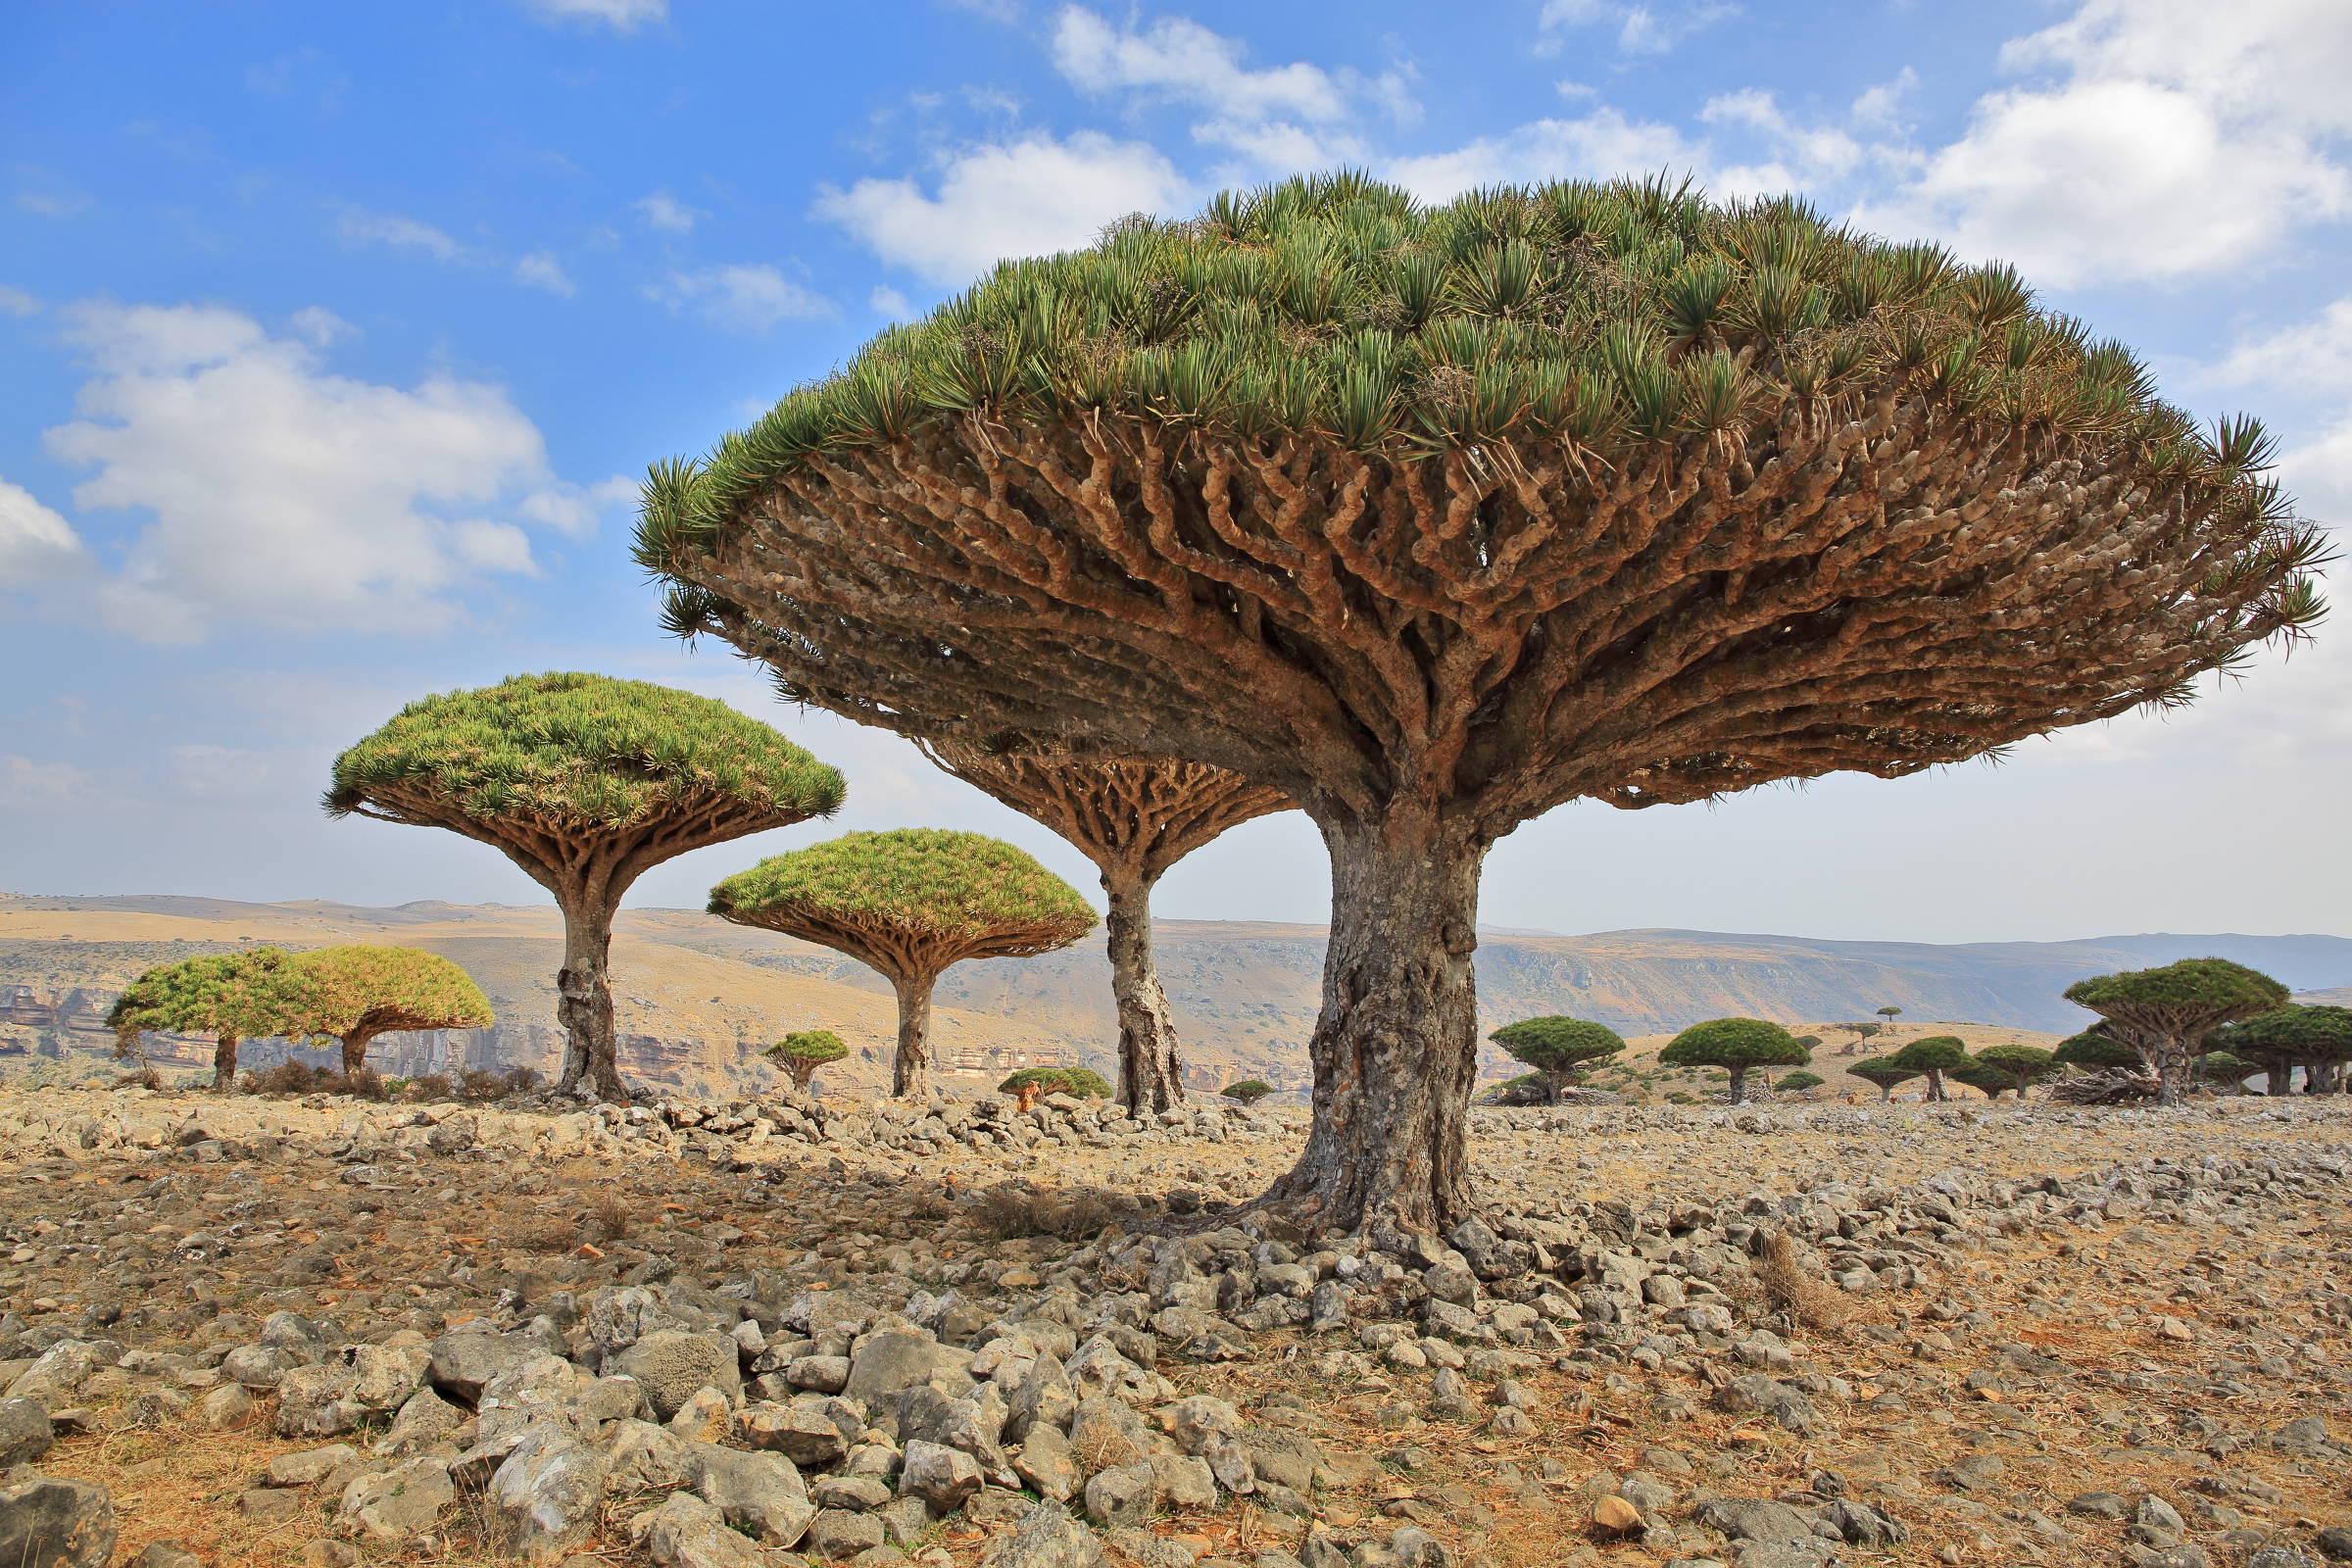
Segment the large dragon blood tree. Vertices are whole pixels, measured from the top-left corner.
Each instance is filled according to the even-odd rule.
[[[497,686],[421,698],[337,757],[324,804],[329,812],[448,829],[495,847],[554,896],[564,919],[564,949],[558,980],[558,1018],[567,1037],[559,1089],[623,1101],[609,977],[610,933],[623,894],[645,870],[685,852],[831,813],[845,798],[841,775],[772,730],[710,698],[643,682],[561,672],[511,677]]]
[[[918,741],[934,763],[1062,835],[1097,864],[1105,896],[1105,939],[1119,1027],[1119,1101],[1137,1112],[1168,1110],[1184,1102],[1178,1038],[1154,961],[1150,902],[1156,881],[1177,861],[1242,822],[1292,807],[1279,792],[1226,770],[1200,763],[1142,759],[1096,759],[1039,750],[1006,751],[953,741]]]
[[[1267,1196],[1320,1224],[1425,1233],[1473,1209],[1465,1132],[1476,1052],[1471,960],[1481,860],[1512,827],[1571,799],[1643,808],[1848,768],[1893,778],[2188,692],[2193,679],[2318,616],[2307,571],[2323,548],[2263,470],[2272,444],[2251,419],[2206,428],[2160,400],[2131,352],[2040,308],[2014,270],[1850,232],[1785,199],[1719,205],[1664,182],[1488,189],[1438,207],[1347,173],[1220,197],[1194,220],[1122,222],[1089,250],[1010,264],[693,461],[660,465],[648,482],[637,554],[669,581],[672,629],[713,633],[770,665],[785,695],[897,730],[970,741],[1002,732],[1212,763],[1281,791],[1315,820],[1331,852],[1334,902],[1307,1148]]]

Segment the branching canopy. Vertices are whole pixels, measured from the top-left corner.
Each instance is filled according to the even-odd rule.
[[[1907,1044],[1889,1055],[1890,1062],[1925,1073],[1948,1072],[1966,1068],[1973,1061],[1961,1038],[1946,1035],[1923,1037]]]
[[[554,892],[561,872],[601,855],[612,858],[598,882],[625,888],[641,871],[682,852],[831,812],[845,797],[841,775],[769,728],[705,697],[648,683],[579,673],[550,673],[421,699],[337,758],[325,804],[330,812],[451,829],[498,847]]]
[[[1659,1053],[1658,1061],[1667,1066],[1709,1066],[1741,1070],[1756,1067],[1806,1065],[1811,1054],[1784,1026],[1753,1018],[1734,1017],[1705,1021],[1683,1030]]]
[[[118,1055],[134,1056],[141,1032],[168,1032],[241,1040],[279,1037],[303,1041],[323,1032],[315,979],[293,955],[274,947],[261,947],[234,953],[199,956],[146,970],[127,987],[109,1013],[108,1024],[116,1031]]]
[[[930,977],[966,958],[1033,956],[1066,947],[1093,928],[1098,916],[1079,894],[1023,851],[984,835],[930,829],[854,833],[770,858],[718,884],[710,893],[709,911],[740,924],[773,929],[848,953],[895,979]]]
[[[1494,1031],[1489,1038],[1517,1059],[1546,1074],[1561,1074],[1615,1055],[1625,1050],[1625,1042],[1617,1032],[1596,1022],[1562,1016],[1546,1016],[1514,1021]]]
[[[2271,1059],[2317,1062],[2352,1059],[2352,1008],[2334,1005],[2289,1004],[2261,1012],[2220,1026],[2207,1035],[2203,1043],[2208,1049],[2261,1061]]]
[[[313,1018],[317,1032],[341,1038],[402,1031],[487,1028],[494,1022],[493,1008],[479,987],[462,966],[436,954],[416,948],[352,945],[315,950],[299,954],[294,961],[313,983]]]
[[[2129,1040],[2173,1041],[2198,1038],[2213,1026],[2277,1008],[2288,1000],[2288,988],[2269,976],[2225,958],[2187,958],[2157,968],[2091,977],[2067,988],[2065,999],[2101,1015],[2109,1030]]]
[[[1715,204],[1665,181],[1485,189],[1429,209],[1400,190],[1343,173],[1219,197],[1195,220],[1125,222],[1088,251],[1008,264],[921,321],[883,333],[839,374],[797,390],[704,461],[662,464],[647,483],[637,559],[670,582],[673,628],[715,632],[771,666],[785,695],[890,727],[953,740],[1034,734],[1111,754],[1185,755],[1281,790],[1322,820],[1370,821],[1400,797],[1439,803],[1487,840],[1569,798],[1639,808],[1847,768],[1895,777],[2144,704],[2185,701],[2195,677],[2321,615],[2309,575],[2324,546],[2268,478],[2272,442],[2249,418],[2204,427],[2155,396],[2151,374],[2126,348],[2039,306],[2015,271],[1851,232],[1789,199]]]
[[[1843,1069],[1848,1073],[1885,1090],[1924,1075],[1921,1070],[1898,1063],[1890,1056],[1865,1058],[1852,1063]]]
[[[2116,1067],[2138,1068],[2144,1064],[2140,1052],[2110,1036],[2092,1029],[2065,1039],[2053,1052],[2053,1059],[2057,1064],[2094,1070]]]

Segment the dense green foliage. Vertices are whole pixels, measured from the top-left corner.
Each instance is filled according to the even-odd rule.
[[[2221,1025],[2206,1036],[2204,1044],[2213,1049],[2254,1058],[2278,1057],[2303,1062],[2321,1062],[2352,1059],[2352,1008],[2334,1005],[2288,1004]]]
[[[1222,1096],[1238,1101],[1246,1105],[1251,1105],[1277,1092],[1271,1085],[1259,1080],[1243,1080],[1227,1086],[1219,1092]]]
[[[1943,1074],[1967,1069],[1973,1064],[1964,1042],[1956,1036],[1925,1036],[1906,1044],[1887,1058],[1896,1065],[1916,1070],[1928,1079],[1930,1101],[1941,1101],[1946,1098],[1943,1082]]]
[[[2003,1093],[2015,1091],[2023,1097],[2022,1090],[2009,1074],[1992,1067],[1973,1061],[1968,1065],[1950,1070],[1944,1075],[1952,1080],[1978,1090],[1990,1098],[1996,1098]]]
[[[1033,1067],[1019,1070],[1009,1076],[998,1086],[998,1093],[1016,1094],[1025,1086],[1035,1084],[1043,1094],[1059,1093],[1076,1097],[1110,1098],[1110,1086],[1100,1074],[1090,1069],[1066,1067]]]
[[[235,953],[200,956],[148,969],[127,987],[109,1013],[108,1024],[116,1031],[118,1055],[136,1056],[138,1036],[147,1031],[213,1036],[217,1040],[215,1088],[226,1088],[234,1078],[237,1042],[273,1037],[304,1041],[318,1034],[317,983],[290,953],[274,947],[261,947]]]
[[[1518,1020],[1495,1029],[1489,1037],[1515,1058],[1536,1069],[1543,1076],[1550,1099],[1556,1103],[1560,1088],[1573,1077],[1621,1054],[1625,1044],[1621,1036],[1601,1023],[1563,1016],[1553,1015]]]
[[[2263,1068],[2257,1063],[2223,1051],[2213,1051],[2202,1054],[2195,1058],[2196,1069],[2202,1078],[2221,1084],[2239,1084]]]
[[[1810,1052],[1781,1025],[1753,1018],[1736,1017],[1705,1021],[1683,1030],[1658,1054],[1659,1064],[1672,1067],[1720,1067],[1730,1076],[1731,1100],[1736,1103],[1743,1101],[1746,1073],[1756,1067],[1802,1066],[1810,1061]]]
[[[2287,988],[2269,976],[2230,960],[2209,957],[2184,959],[2162,967],[2091,977],[2072,985],[2064,994],[2067,1000],[2109,1018],[2159,1011],[2205,1017],[2199,1028],[2278,1007],[2288,1000]]]
[[[354,811],[388,792],[418,791],[450,802],[469,817],[526,817],[564,829],[631,825],[696,794],[718,795],[797,819],[837,809],[846,791],[840,774],[774,731],[712,699],[653,684],[577,672],[514,676],[495,686],[420,699],[336,759],[325,804],[336,814]]]
[[[2011,1044],[1987,1046],[1976,1054],[1975,1060],[1984,1069],[2005,1079],[2004,1087],[2018,1092],[2022,1100],[2029,1085],[2056,1075],[2063,1069],[2051,1051],[2029,1046]],[[1973,1078],[1962,1078],[1963,1082],[1982,1088]]]
[[[1403,455],[1554,440],[1605,463],[1630,449],[1782,416],[1788,407],[1901,376],[1920,380],[1964,412],[2139,444],[2163,466],[2248,489],[2247,506],[2273,505],[2246,470],[2265,439],[2249,420],[2210,436],[2154,394],[2150,373],[2128,350],[2032,303],[2031,289],[2008,266],[1966,267],[1933,244],[1890,244],[1835,224],[1794,199],[1717,204],[1663,179],[1480,189],[1437,208],[1357,174],[1340,172],[1217,197],[1196,220],[1128,220],[1090,250],[1007,263],[920,321],[884,331],[840,372],[792,392],[750,429],[726,436],[706,465],[665,464],[650,481],[638,557],[658,571],[716,530],[775,480],[833,452],[887,443],[956,417],[1065,419],[1101,412],[1141,417],[1229,441],[1308,432],[1346,447]]]
[[[1893,1087],[1924,1075],[1920,1070],[1896,1063],[1891,1056],[1862,1058],[1843,1069],[1850,1075],[1858,1077],[1880,1089],[1883,1101],[1889,1098]]]
[[[366,1044],[376,1035],[398,1031],[487,1028],[495,1021],[491,1004],[466,970],[445,956],[416,948],[349,944],[298,954],[295,961],[314,984],[310,1001],[312,1033],[333,1036],[361,1054],[360,1059],[345,1061],[346,1072],[363,1064]]]
[[[2145,1065],[2140,1052],[2095,1029],[2068,1037],[2052,1053],[2053,1060],[2063,1066],[2072,1066],[2093,1071],[2114,1068],[2139,1069]]]
[[[824,1064],[842,1059],[848,1055],[849,1048],[834,1032],[819,1029],[794,1032],[766,1048],[762,1054],[787,1071],[798,1089],[807,1090],[817,1071]]]
[[[885,925],[942,938],[978,937],[1005,927],[1047,925],[1070,928],[1065,942],[1074,940],[1096,924],[1095,910],[1075,890],[1024,852],[1000,840],[977,834],[937,829],[906,829],[883,832],[856,832],[769,858],[717,884],[710,894],[710,912],[748,923],[766,923],[765,916],[789,910],[823,918]]]
[[[1828,1081],[1811,1071],[1800,1070],[1784,1075],[1773,1087],[1776,1093],[1797,1093],[1819,1088]]]

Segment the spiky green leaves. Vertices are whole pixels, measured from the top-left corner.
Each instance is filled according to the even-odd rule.
[[[149,969],[127,987],[109,1013],[108,1023],[117,1033],[119,1054],[133,1055],[141,1032],[166,1032],[251,1040],[278,1036],[301,1040],[321,1033],[314,979],[293,955],[272,946],[234,953],[201,956]]]
[[[1556,1015],[1518,1020],[1495,1030],[1488,1037],[1515,1058],[1540,1071],[1552,1074],[1566,1073],[1622,1053],[1626,1044],[1616,1031],[1596,1022]]]
[[[2077,1067],[2094,1071],[2112,1068],[2137,1068],[2144,1064],[2140,1052],[2109,1036],[2093,1031],[2086,1031],[2063,1040],[2052,1054],[2053,1060],[2060,1065]]]
[[[1730,1070],[1765,1066],[1801,1066],[1810,1061],[1810,1053],[1786,1027],[1767,1021],[1741,1016],[1705,1021],[1681,1031],[1659,1054],[1659,1063],[1669,1066],[1711,1066]]]
[[[2319,1062],[2352,1059],[2352,1007],[2292,1004],[2263,1011],[2217,1028],[2202,1042],[2210,1049],[2252,1058]]]
[[[1972,1059],[1963,1041],[1956,1036],[1925,1036],[1907,1044],[1892,1054],[1888,1059],[1896,1065],[1925,1073],[1952,1071],[1967,1067]]]
[[[758,823],[744,832],[830,813],[845,796],[841,775],[778,734],[712,699],[643,682],[577,673],[515,676],[494,687],[437,695],[411,704],[382,728],[337,757],[325,805],[335,815],[377,808],[399,817],[419,798],[434,800],[469,819],[525,819],[561,833],[642,824],[688,802],[726,801]]]
[[[1065,1067],[1031,1067],[1018,1070],[998,1085],[998,1093],[1017,1095],[1024,1087],[1033,1085],[1044,1094],[1059,1093],[1077,1098],[1110,1099],[1110,1086],[1100,1074],[1090,1069]]]
[[[763,1050],[763,1054],[781,1062],[804,1062],[813,1065],[843,1059],[848,1054],[849,1048],[835,1033],[825,1030],[795,1031]]]
[[[2287,1002],[2288,989],[2271,977],[2229,960],[2209,957],[2185,959],[2162,967],[2098,976],[2075,983],[2064,994],[2066,999],[2123,1026],[2170,1034],[2196,1034],[2214,1025],[2273,1009]]]
[[[487,1028],[495,1021],[491,1004],[465,968],[438,955],[416,948],[352,945],[315,950],[298,955],[294,962],[313,982],[312,1011],[316,1032],[338,1037],[398,1031]]]
[[[740,924],[761,926],[840,948],[894,975],[936,971],[964,957],[1016,956],[1053,951],[1077,940],[1096,925],[1096,912],[1075,890],[1018,848],[984,835],[930,829],[854,833],[767,859],[711,889],[709,911]]]
[[[1867,1057],[1848,1065],[1844,1071],[1886,1091],[1923,1075],[1921,1070],[1897,1063],[1891,1056]]]

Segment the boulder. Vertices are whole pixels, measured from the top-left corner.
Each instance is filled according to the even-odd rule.
[[[900,1483],[901,1493],[921,1496],[935,1514],[945,1515],[957,1507],[981,1488],[984,1479],[978,1463],[962,1450],[918,1440],[906,1446]]]
[[[676,1493],[657,1508],[633,1521],[630,1532],[657,1568],[763,1568],[770,1560],[766,1552],[727,1526],[718,1508],[688,1493]]]
[[[0,1399],[0,1470],[38,1459],[54,1444],[54,1430],[45,1405],[37,1399],[27,1396]]]
[[[883,1520],[871,1513],[826,1507],[814,1515],[803,1543],[805,1548],[819,1557],[837,1559],[852,1557],[861,1551],[884,1544],[886,1536]]]
[[[390,1546],[402,1545],[431,1531],[443,1510],[456,1502],[456,1492],[446,1460],[416,1457],[389,1470],[359,1476],[344,1489],[338,1516],[362,1538]]]
[[[1109,1529],[1140,1526],[1150,1519],[1159,1499],[1154,1468],[1150,1462],[1136,1462],[1103,1469],[1087,1482],[1084,1494],[1084,1507],[1088,1518],[1099,1527]]]
[[[799,1543],[815,1511],[799,1471],[787,1460],[774,1453],[746,1451],[706,1444],[686,1443],[688,1468],[694,1490],[722,1513],[727,1524],[766,1545],[788,1547]]]
[[[469,1324],[441,1335],[428,1346],[428,1377],[433,1387],[447,1396],[469,1407],[477,1401],[483,1390],[494,1378],[546,1351],[536,1341],[512,1337]]]
[[[104,1488],[73,1481],[31,1476],[0,1488],[0,1562],[11,1568],[107,1568],[113,1557],[118,1529],[111,1497]]]
[[[564,1425],[549,1421],[526,1429],[492,1475],[483,1495],[483,1528],[493,1546],[529,1564],[542,1565],[560,1562],[595,1528],[610,1470],[610,1459]]]
[[[927,1334],[912,1330],[894,1330],[866,1335],[860,1340],[841,1391],[843,1397],[873,1403],[878,1398],[930,1381],[936,1376],[968,1385],[969,1352],[941,1345]]]
[[[665,1421],[678,1412],[695,1393],[706,1388],[714,1389],[732,1404],[741,1399],[742,1388],[738,1354],[734,1341],[721,1334],[660,1329],[640,1337],[619,1353],[617,1371],[637,1380],[656,1415]]]
[[[1070,1515],[1057,1501],[1039,1501],[1022,1519],[1014,1532],[994,1542],[980,1560],[979,1568],[1109,1568],[1109,1559],[1099,1539]]]

